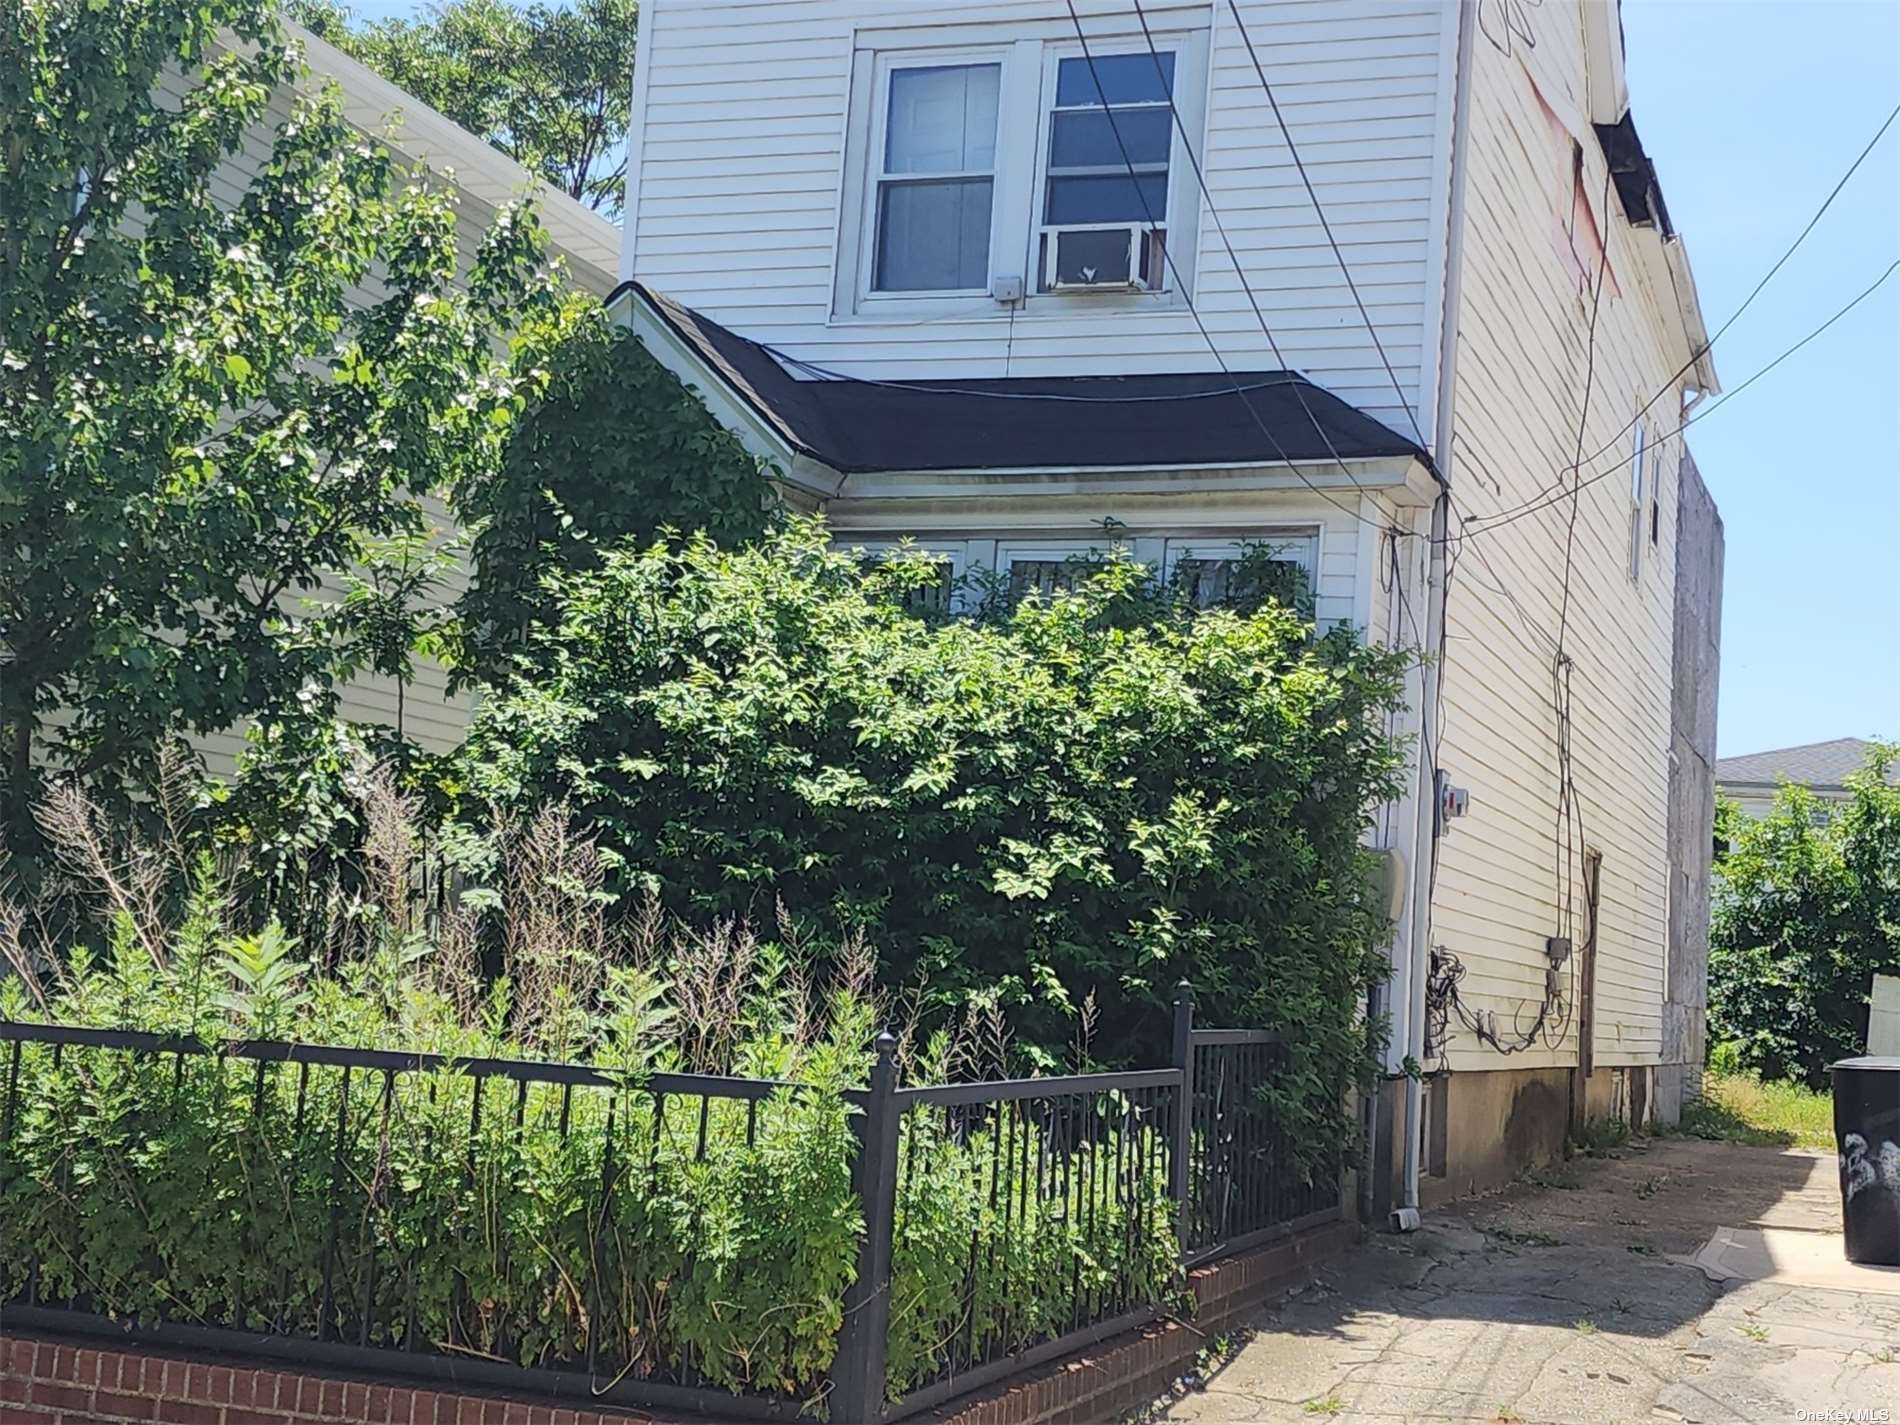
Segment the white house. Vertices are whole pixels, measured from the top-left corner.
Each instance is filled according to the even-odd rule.
[[[642,6],[618,311],[730,428],[779,466],[788,498],[825,511],[840,542],[868,547],[912,537],[955,574],[988,567],[1017,587],[1058,583],[1068,557],[1120,541],[1155,566],[1214,580],[1246,541],[1269,541],[1308,575],[1318,619],[1430,652],[1402,727],[1420,750],[1409,793],[1381,813],[1374,837],[1395,867],[1393,977],[1372,1008],[1393,1020],[1387,1089],[1369,1109],[1376,1153],[1366,1204],[1378,1213],[1495,1182],[1559,1150],[1567,1123],[1587,1115],[1672,1113],[1700,1051],[1707,810],[1720,578],[1720,524],[1676,433],[1688,404],[1716,389],[1691,274],[1629,112],[1616,7],[1607,0],[1467,6],[1439,0],[997,0],[647,0]]]
[[[385,144],[405,163],[455,191],[460,246],[469,259],[502,206],[531,197],[548,236],[551,255],[562,260],[573,283],[603,295],[611,288],[620,239],[617,226],[544,182],[502,153],[329,44],[292,24],[286,27],[302,46],[307,72],[296,85],[284,85],[220,171],[224,199],[236,204],[270,155],[276,130],[289,118],[299,97],[335,83],[351,124],[366,137]],[[338,710],[347,719],[396,727],[428,749],[442,751],[459,743],[470,711],[467,696],[449,694],[446,671],[431,660],[417,659],[412,680],[400,690],[394,679],[368,674],[342,689]],[[197,741],[211,771],[228,774],[243,743],[241,727]],[[382,292],[372,280],[354,294],[365,307],[381,299]],[[459,593],[460,571],[447,577],[444,598]],[[445,510],[438,510],[445,534],[451,523]]]

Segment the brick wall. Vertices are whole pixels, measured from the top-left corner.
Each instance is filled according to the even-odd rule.
[[[0,1425],[130,1425],[316,1425],[320,1422],[355,1425],[657,1425],[650,1416],[510,1401],[491,1396],[369,1383],[286,1369],[259,1369],[6,1335],[0,1322]],[[1068,1425],[1107,1420],[1153,1400],[1187,1369],[1209,1339],[1358,1239],[1358,1225],[1340,1220],[1190,1273],[1189,1287],[1196,1304],[1193,1328],[1168,1321],[1106,1341],[1089,1352],[1035,1370],[920,1419],[928,1425]]]
[[[484,1396],[390,1386],[277,1369],[254,1369],[0,1335],[0,1425],[79,1425],[94,1422],[160,1422],[164,1425],[313,1425],[317,1422],[349,1422],[353,1425],[640,1425],[647,1417],[624,1413],[533,1405]]]

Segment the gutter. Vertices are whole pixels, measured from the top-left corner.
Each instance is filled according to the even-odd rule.
[[[1429,659],[1422,668],[1417,779],[1415,847],[1425,849],[1413,858],[1404,1033],[1400,1043],[1407,1056],[1422,1062],[1426,1029],[1426,997],[1431,947],[1431,918],[1439,826],[1434,748],[1439,733],[1432,721],[1440,696],[1446,611],[1446,560],[1453,451],[1458,317],[1461,293],[1475,24],[1472,6],[1461,4],[1448,214],[1433,464],[1441,489],[1433,506],[1427,576],[1425,638]],[[1393,1229],[1415,1231],[1420,1225],[1422,1085],[1417,1075],[1405,1076],[1403,1172],[1400,1201],[1390,1217]]]

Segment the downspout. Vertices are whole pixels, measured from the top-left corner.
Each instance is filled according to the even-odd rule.
[[[1458,322],[1460,306],[1475,25],[1471,5],[1460,5],[1449,197],[1433,455],[1440,484],[1431,519],[1426,593],[1425,650],[1431,655],[1422,668],[1416,837],[1409,935],[1410,968],[1404,1042],[1409,1056],[1423,1065],[1426,1030],[1426,994],[1430,963],[1431,915],[1439,824],[1434,749],[1440,732],[1434,722],[1441,684],[1446,610],[1446,542],[1448,537]],[[1392,1227],[1403,1232],[1418,1228],[1422,1155],[1422,1082],[1417,1075],[1405,1077],[1404,1150],[1400,1203],[1392,1215]]]

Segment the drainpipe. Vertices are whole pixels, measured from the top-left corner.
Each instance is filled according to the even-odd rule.
[[[1438,831],[1437,788],[1429,747],[1436,744],[1439,732],[1434,720],[1443,673],[1441,657],[1446,603],[1446,540],[1448,536],[1458,320],[1460,300],[1475,25],[1471,5],[1460,5],[1447,235],[1433,455],[1441,488],[1433,507],[1426,590],[1425,648],[1432,656],[1422,669],[1416,836],[1409,941],[1410,965],[1404,1039],[1408,1054],[1422,1063],[1425,1048],[1426,994],[1431,948],[1431,908]],[[1405,1078],[1403,1177],[1399,1204],[1390,1221],[1397,1231],[1414,1231],[1420,1224],[1422,1085],[1417,1076]]]

